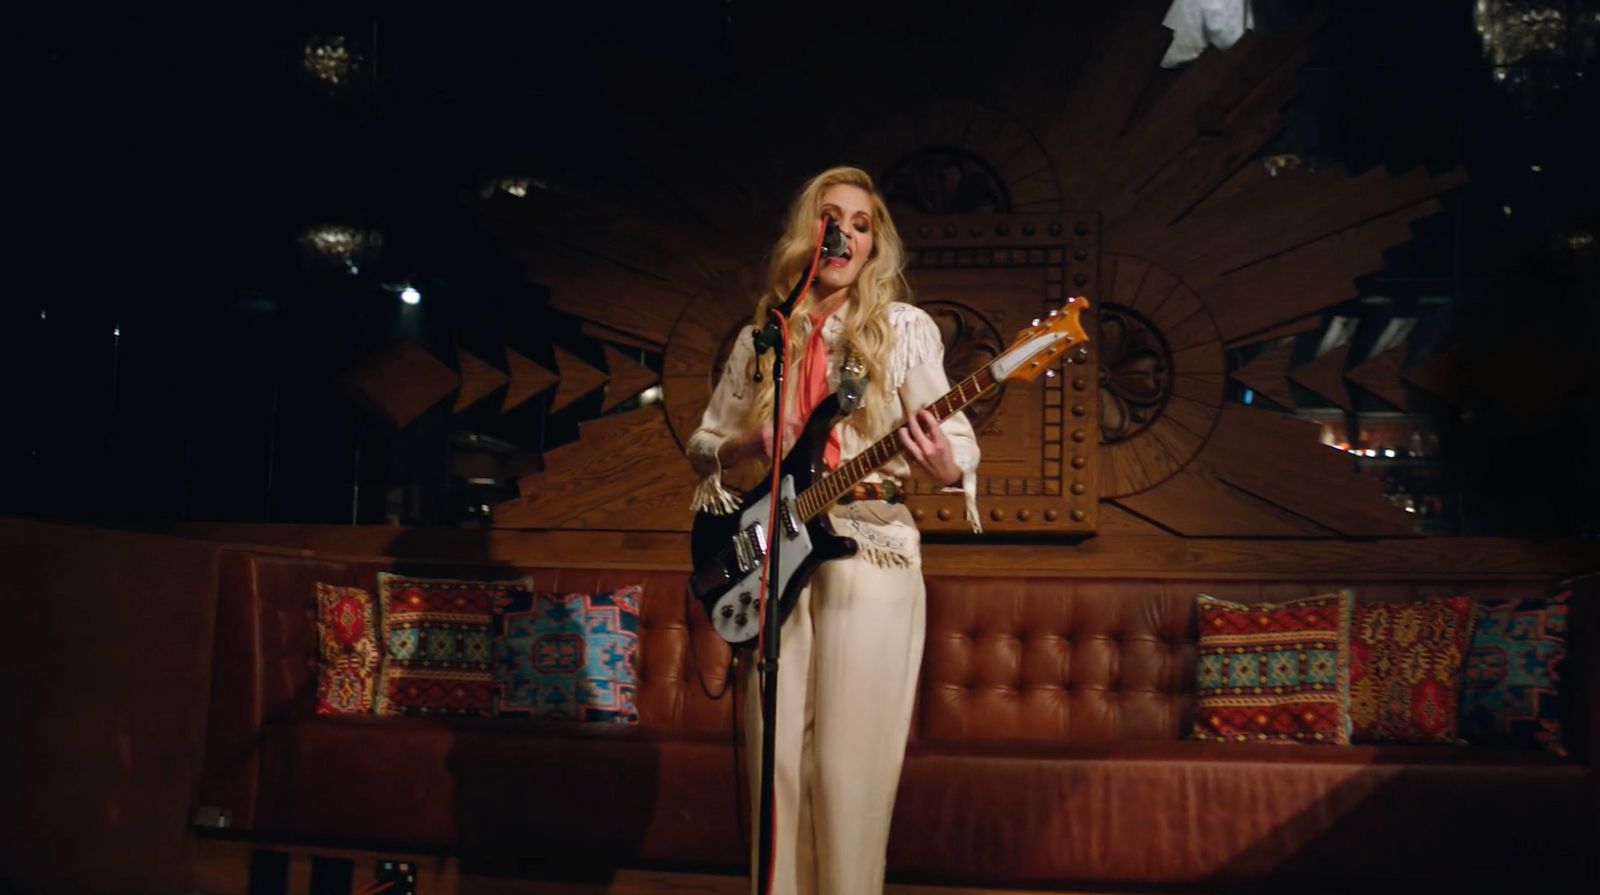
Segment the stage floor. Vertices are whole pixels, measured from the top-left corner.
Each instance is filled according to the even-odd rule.
[[[311,895],[313,859],[319,856],[353,861],[355,891],[371,880],[380,861],[410,861],[416,877],[415,895],[748,895],[747,880],[734,876],[622,870],[607,882],[567,882],[514,879],[463,874],[455,860],[388,853],[309,848],[301,846],[275,846],[271,849],[286,855],[287,883],[282,895]],[[245,843],[196,840],[194,891],[206,895],[251,895],[250,876],[252,845]],[[1042,890],[991,889],[889,884],[884,890],[886,895],[1035,895]],[[1161,895],[1154,891],[1130,895]],[[1049,890],[1056,895],[1073,890]]]

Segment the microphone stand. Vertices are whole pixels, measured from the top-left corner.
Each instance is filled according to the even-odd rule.
[[[781,597],[780,557],[783,527],[781,521],[768,533],[767,556],[767,592],[761,621],[762,651],[758,664],[761,691],[762,739],[758,810],[757,867],[758,893],[770,893],[773,855],[774,825],[773,808],[775,769],[775,739],[780,640],[779,606]],[[809,285],[816,271],[814,262],[801,276],[782,305],[769,311],[767,322],[751,334],[757,359],[767,351],[774,351],[772,373],[774,394],[772,424],[773,464],[781,464],[784,450],[784,434],[780,428],[782,409],[786,349],[777,317],[781,313],[786,319]],[[829,256],[840,239],[835,221],[828,219],[820,252]],[[779,514],[783,513],[780,477],[779,486],[770,496]]]

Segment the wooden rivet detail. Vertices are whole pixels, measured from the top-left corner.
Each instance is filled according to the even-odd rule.
[[[1073,256],[1074,260],[1081,262],[1087,260],[1088,254],[1086,250],[1080,248],[1074,251]]]
[[[1077,429],[1072,432],[1071,437],[1074,442],[1079,443],[1083,443],[1086,439],[1087,435],[1085,430],[1081,429]]]
[[[1071,492],[1075,495],[1083,495],[1087,490],[1086,485],[1082,482],[1074,482],[1071,486]]]
[[[1074,416],[1084,416],[1086,413],[1086,406],[1081,404],[1077,404],[1072,407],[1071,411]]]
[[[913,518],[918,521],[924,520],[926,513],[925,509],[921,507],[916,507],[912,512]]]
[[[1019,521],[1027,522],[1032,518],[1032,514],[1030,510],[1026,509],[1019,509],[1016,514]]]
[[[1074,230],[1075,234],[1079,236],[1087,235],[1089,231],[1088,225],[1084,222],[1080,222],[1075,225]]]
[[[1034,223],[1028,222],[1022,225],[1021,231],[1024,236],[1030,236],[1034,235],[1036,229]]]
[[[925,239],[931,235],[931,229],[928,225],[923,225],[918,227],[918,236]]]
[[[1075,378],[1072,384],[1074,391],[1084,391],[1087,386],[1087,381],[1082,378]]]
[[[1074,276],[1073,282],[1077,286],[1082,287],[1088,283],[1088,277],[1084,274],[1078,274]]]
[[[1006,222],[1001,222],[996,225],[995,231],[997,235],[1004,236],[1009,235],[1009,226]]]
[[[954,224],[947,224],[944,228],[944,235],[947,237],[955,237],[958,233],[958,227]]]
[[[1052,221],[1047,229],[1051,236],[1059,236],[1062,231],[1062,225],[1057,221]]]
[[[937,514],[938,518],[942,521],[949,521],[952,517],[952,511],[947,507],[938,509]]]
[[[1071,511],[1071,516],[1074,521],[1081,522],[1086,519],[1086,512],[1080,509],[1075,509]]]
[[[991,520],[998,521],[1003,519],[1005,514],[1002,508],[996,507],[990,511]]]
[[[1071,460],[1072,467],[1076,469],[1082,469],[1086,467],[1086,458],[1080,455],[1078,456],[1074,456]]]
[[[1045,509],[1044,518],[1048,521],[1052,522],[1056,521],[1059,515],[1058,511],[1055,508]]]

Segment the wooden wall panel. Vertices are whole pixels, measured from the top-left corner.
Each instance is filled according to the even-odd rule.
[[[938,535],[925,544],[925,569],[932,574],[1177,578],[1212,575],[1245,579],[1347,577],[1451,580],[1490,577],[1536,577],[1592,570],[1600,560],[1600,545],[1592,541],[1476,538],[1425,538],[1390,541],[1350,541],[1337,538],[1285,540],[1130,535],[1101,536],[1074,543],[953,543]],[[398,557],[453,562],[584,568],[690,569],[687,532],[461,530],[363,526],[202,523],[144,523],[146,529],[226,544],[348,558]]]
[[[592,434],[552,454],[552,465],[518,483],[523,496],[495,507],[494,525],[511,528],[564,528],[687,531],[691,523],[690,502],[696,481],[663,419],[660,407],[646,407],[609,416],[585,427]]]
[[[1348,380],[1380,397],[1403,412],[1407,407],[1407,400],[1401,377],[1402,366],[1404,361],[1406,346],[1402,344],[1388,349],[1360,364],[1345,375]]]
[[[1333,348],[1306,364],[1289,372],[1289,379],[1334,404],[1347,413],[1354,412],[1347,388],[1344,383],[1344,371],[1350,352],[1350,342]]]
[[[1348,456],[1320,443],[1320,427],[1315,423],[1239,406],[1227,406],[1213,434],[1207,457],[1220,480],[1344,535],[1370,537],[1404,537],[1416,535],[1413,518],[1382,500],[1382,482],[1353,474]]]
[[[1190,537],[1330,537],[1335,532],[1226,483],[1208,463],[1202,461],[1189,464],[1179,473],[1148,490],[1116,499],[1114,503],[1147,519],[1158,521],[1160,526],[1172,533]]]
[[[192,848],[189,825],[202,762],[217,577],[217,545],[191,539],[0,519],[0,552],[6,572],[0,603],[13,634],[5,650],[8,673],[0,677],[0,696],[9,717],[0,780],[6,804],[0,815],[0,874],[20,893],[168,893],[189,891]]]

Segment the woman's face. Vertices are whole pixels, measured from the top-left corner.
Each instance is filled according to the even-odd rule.
[[[847,255],[843,257],[831,257],[821,260],[817,277],[819,296],[826,297],[853,284],[872,253],[874,242],[871,200],[869,194],[862,188],[847,184],[836,184],[827,188],[821,195],[821,212],[836,220],[845,238]]]

